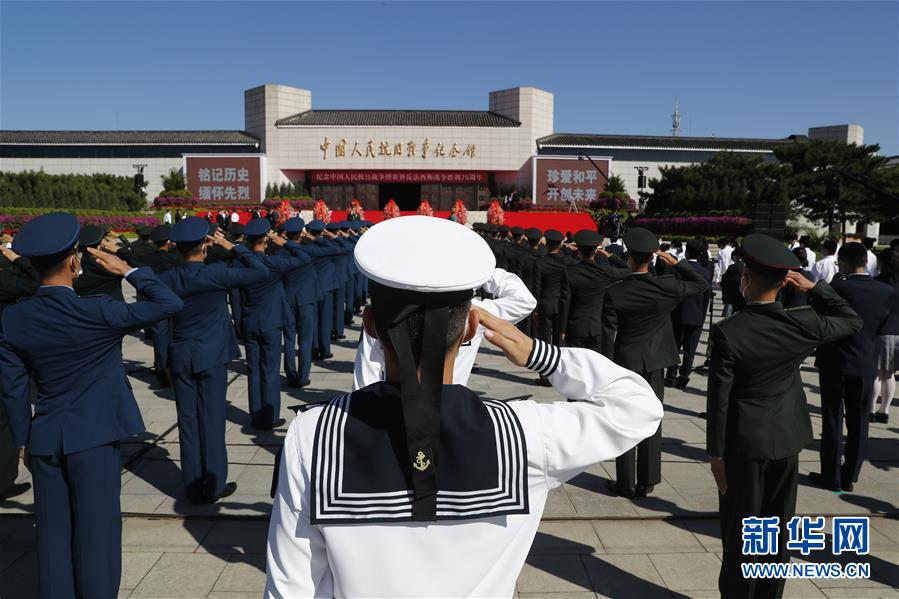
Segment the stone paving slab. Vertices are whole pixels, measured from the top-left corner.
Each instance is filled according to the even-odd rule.
[[[717,597],[716,580],[721,548],[717,520],[717,495],[705,455],[705,376],[694,375],[687,390],[666,389],[663,428],[663,479],[651,497],[630,500],[609,495],[605,484],[615,476],[614,460],[598,464],[550,493],[539,532],[518,582],[517,597]],[[123,445],[122,506],[124,512],[122,597],[200,597],[227,599],[259,596],[264,580],[264,554],[273,461],[288,426],[269,432],[252,431],[247,413],[245,365],[238,359],[229,375],[226,439],[229,453],[229,479],[239,482],[237,493],[216,505],[193,506],[185,500],[180,482],[178,437],[172,391],[159,388],[145,367],[152,361],[152,347],[137,336],[125,338],[123,349],[135,394],[148,431]],[[810,486],[807,475],[818,470],[817,441],[800,453],[799,513],[899,515],[899,424],[871,425],[870,461],[865,465],[854,493],[835,494]],[[872,523],[871,581],[789,581],[785,597],[899,597],[899,520],[874,517]],[[0,598],[36,597],[37,572],[34,555],[33,495],[30,491],[0,504]],[[509,365],[498,352],[484,346],[469,385],[476,391],[499,399],[529,395],[539,402],[560,399],[552,389],[535,386],[532,373]],[[356,325],[347,329],[348,340],[334,345],[335,360],[313,366],[313,387],[300,390],[286,388],[281,397],[285,407],[326,400],[350,388],[353,352],[360,331]],[[803,368],[815,436],[820,435],[821,423],[816,371],[809,361]],[[31,482],[27,470],[21,470],[18,482]],[[285,409],[288,425],[294,414]]]

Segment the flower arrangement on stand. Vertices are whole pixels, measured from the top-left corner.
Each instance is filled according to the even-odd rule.
[[[433,216],[433,209],[428,200],[422,199],[420,204],[417,210],[417,215],[429,216]]]
[[[504,224],[504,212],[498,200],[493,200],[488,208],[487,221],[490,224],[495,224],[499,225]]]
[[[365,219],[364,211],[361,204],[358,199],[352,199],[350,206],[347,216],[347,220],[352,221],[361,221]]]
[[[384,220],[395,218],[400,216],[400,211],[398,206],[392,198],[387,202],[384,208],[383,212],[384,216]]]
[[[327,224],[330,223],[331,211],[325,203],[324,199],[320,199],[315,202],[313,209],[313,215],[316,220],[320,220]]]
[[[459,224],[466,225],[468,216],[467,214],[467,210],[462,200],[458,199],[455,203],[453,207],[452,212],[453,220]]]

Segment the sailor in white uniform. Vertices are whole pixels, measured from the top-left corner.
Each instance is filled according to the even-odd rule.
[[[468,229],[442,219],[409,216],[374,225],[355,247],[356,264],[371,283],[371,304],[362,317],[368,335],[380,339],[385,351],[386,380],[304,410],[291,424],[284,444],[268,537],[266,597],[513,596],[516,581],[536,533],[549,491],[597,462],[618,456],[655,432],[664,410],[644,379],[589,349],[555,347],[528,337],[510,323],[471,305],[472,292],[492,277],[496,260],[484,240]],[[539,372],[570,402],[499,401],[480,398],[465,387],[452,384],[457,347],[474,336],[483,325],[486,339],[503,351],[512,364]],[[421,250],[408,253],[409,244]]]
[[[493,299],[472,298],[472,305],[481,308],[506,321],[516,324],[533,312],[538,302],[518,276],[497,267],[482,287]],[[381,343],[363,331],[355,357],[353,391],[385,379],[385,360]],[[461,345],[456,356],[453,374],[453,383],[463,386],[467,384],[486,330],[483,326],[479,326],[476,333],[471,340]]]

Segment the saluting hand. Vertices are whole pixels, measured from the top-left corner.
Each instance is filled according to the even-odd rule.
[[[815,287],[815,283],[796,271],[788,271],[786,278],[787,283],[800,291],[807,293]]]
[[[515,326],[507,321],[502,319],[479,307],[475,307],[481,325],[485,327],[485,338],[498,348],[502,350],[508,359],[517,366],[525,366],[533,348],[533,339],[524,334]]]
[[[234,248],[234,244],[228,240],[220,230],[216,230],[212,236],[207,236],[207,238],[212,244],[218,245],[226,250],[231,250]]]
[[[16,253],[10,248],[0,247],[0,252],[5,258],[11,262],[15,262],[20,256]]]
[[[656,254],[662,261],[671,266],[678,264],[678,259],[672,255],[668,252],[662,251],[657,251]]]
[[[94,248],[88,247],[86,251],[95,258],[96,262],[111,274],[123,277],[126,273],[132,269],[126,262],[114,254]]]
[[[596,253],[607,258],[611,256],[610,252],[609,252],[604,249],[600,247],[597,247]]]
[[[268,231],[267,236],[268,240],[273,244],[279,247],[286,245],[287,240],[281,236],[277,235],[272,231]]]

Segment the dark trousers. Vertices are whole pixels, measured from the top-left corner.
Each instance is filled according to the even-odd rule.
[[[8,418],[6,412],[5,404],[0,401],[0,497],[14,484],[18,474],[19,451],[14,445]]]
[[[722,564],[719,576],[719,588],[722,598],[745,599],[779,598],[783,595],[785,579],[743,578],[740,564],[754,562],[786,562],[790,559],[785,547],[789,537],[786,525],[795,513],[798,475],[798,455],[776,460],[754,460],[725,456],[726,495],[719,495],[719,503],[723,551]],[[742,518],[776,516],[780,518],[779,549],[777,555],[753,556],[742,556],[743,541],[742,528]]]
[[[121,575],[121,513],[120,509],[121,461],[118,442],[67,455],[52,456],[31,456],[30,460],[34,489],[35,513],[40,596],[47,599],[84,597],[96,598],[117,597]]]
[[[227,383],[227,370],[224,364],[199,373],[183,371],[174,374],[174,385],[178,422],[182,477],[187,495],[194,502],[212,499],[222,493],[226,483],[228,468],[225,440],[225,410]]]
[[[560,345],[560,336],[561,332],[558,314],[548,314],[541,310],[538,312],[537,325],[537,337],[543,341],[557,346]]]
[[[325,291],[323,300],[318,305],[317,315],[318,331],[317,344],[318,352],[323,355],[331,353],[330,348],[332,328],[333,324],[334,296],[335,291]]]
[[[357,273],[354,278],[354,287],[355,291],[354,296],[354,311],[360,310],[365,303],[365,277],[361,273]]]
[[[355,298],[355,276],[351,276],[346,283],[343,312],[342,315],[344,320],[344,324],[348,325],[352,324],[353,318]]]
[[[678,351],[682,353],[682,359],[679,367],[671,367],[668,371],[668,378],[673,378],[677,375],[684,379],[688,379],[692,371],[696,353],[702,330],[702,325],[676,325],[674,328],[675,338],[677,343]]]
[[[634,489],[638,483],[644,486],[651,486],[661,482],[661,423],[653,435],[639,443],[637,447],[626,452],[616,459],[616,479],[619,485],[628,489]],[[664,381],[663,368],[650,372],[640,372],[641,376],[649,383],[659,400],[663,402],[664,394]]]
[[[282,329],[278,328],[262,332],[245,332],[244,339],[246,354],[249,411],[253,425],[257,428],[269,428],[273,422],[279,418],[280,410],[280,371],[279,366],[282,344]]]
[[[243,310],[241,292],[241,288],[232,288],[228,293],[229,302],[231,307],[232,320],[236,332],[239,338],[241,333],[242,314]]]
[[[344,319],[344,313],[346,285],[346,281],[340,282],[332,297],[333,304],[332,319],[332,334],[337,337],[343,336],[345,324]]]
[[[299,344],[298,353],[299,362],[298,369],[299,381],[302,383],[310,380],[313,341],[315,329],[316,307],[315,303],[306,303],[297,307],[295,316],[297,324]]]
[[[834,369],[819,369],[819,380],[821,391],[822,415],[822,433],[820,449],[821,474],[824,481],[838,488],[843,484],[857,481],[859,473],[865,458],[868,440],[869,414],[872,399],[874,377],[844,376]],[[847,431],[845,443],[843,445],[842,433],[844,414]]]
[[[154,370],[159,371],[164,370],[168,365],[168,349],[170,340],[169,335],[169,320],[165,319],[158,322],[151,326],[154,355]]]
[[[602,337],[598,335],[592,335],[594,336],[566,337],[567,344],[571,347],[577,347],[591,349],[598,353],[602,353]]]

